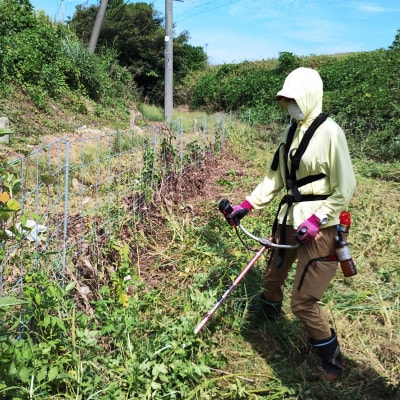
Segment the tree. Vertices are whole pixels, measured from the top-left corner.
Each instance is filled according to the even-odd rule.
[[[32,11],[33,9],[33,7],[30,1],[31,0],[11,0],[10,3],[14,3],[18,5],[20,5],[24,7],[29,11]]]
[[[300,63],[300,58],[294,55],[293,53],[289,52],[281,52],[280,51],[278,60],[279,64],[277,70],[278,74],[287,74],[289,73],[300,66],[301,62]]]
[[[29,0],[22,1],[12,0],[2,0],[0,3],[0,37],[3,38],[8,35],[12,35],[14,33],[18,33],[25,29],[29,29],[36,26],[36,21],[32,13],[33,8],[29,1]]]
[[[389,46],[389,49],[393,51],[399,51],[400,49],[400,29],[398,29],[394,40],[391,46]]]
[[[98,49],[104,48],[117,50],[119,63],[129,69],[142,93],[154,103],[161,104],[163,100],[164,78],[164,39],[165,33],[163,25],[163,19],[152,5],[142,2],[126,4],[123,0],[109,0],[108,7],[104,19],[98,42]],[[197,60],[202,68],[206,62],[206,55],[202,49],[193,47],[188,44],[188,34],[185,32],[174,39],[174,81],[177,82],[185,76],[188,70],[195,68]],[[89,40],[91,31],[98,7],[94,6],[87,7],[79,5],[69,25],[86,44]]]
[[[174,60],[175,78],[178,82],[186,76],[189,71],[194,71],[204,69],[207,65],[207,56],[202,47],[200,46],[195,47],[188,44],[189,39],[190,39],[188,31],[183,31],[174,41]]]

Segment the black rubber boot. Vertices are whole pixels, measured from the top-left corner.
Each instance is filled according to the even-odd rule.
[[[311,343],[317,354],[322,360],[322,367],[325,372],[325,379],[328,381],[334,381],[341,375],[343,368],[341,353],[339,345],[335,331],[331,327],[331,336],[324,340],[317,340],[311,339]]]
[[[265,296],[264,293],[261,293],[260,298],[261,305],[263,314],[266,320],[270,321],[271,322],[276,322],[281,314],[282,302],[276,302],[268,301]]]

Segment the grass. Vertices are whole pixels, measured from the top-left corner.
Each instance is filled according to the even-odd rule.
[[[219,367],[212,367],[192,389],[187,398],[268,399],[300,399],[304,400],[331,399],[345,400],[352,398],[359,400],[396,399],[399,394],[399,350],[400,340],[397,328],[400,322],[399,295],[399,267],[398,258],[400,221],[397,216],[399,188],[396,183],[377,180],[363,174],[364,160],[355,160],[358,188],[350,207],[353,219],[350,244],[358,270],[356,278],[344,279],[339,270],[320,306],[338,332],[346,364],[346,372],[343,378],[334,385],[324,382],[318,368],[319,360],[309,352],[308,340],[296,318],[290,313],[290,285],[293,279],[293,270],[287,281],[287,292],[284,303],[286,318],[274,325],[262,321],[257,299],[262,283],[263,261],[259,261],[212,318],[198,337],[201,343],[207,343],[209,355]],[[230,228],[216,210],[216,199],[223,196],[238,201],[258,183],[273,154],[274,144],[266,141],[257,132],[243,125],[231,132],[227,151],[219,161],[224,172],[222,176],[214,176],[216,185],[215,192],[209,194],[215,201],[206,196],[192,203],[195,210],[201,210],[200,215],[189,216],[178,209],[164,209],[170,239],[162,242],[144,237],[141,245],[152,253],[157,261],[153,263],[152,273],[162,273],[162,286],[159,293],[165,303],[159,306],[168,312],[186,315],[194,325],[215,303],[253,255],[244,249]],[[261,235],[267,234],[274,215],[274,204],[272,209],[246,217],[246,226]]]
[[[149,104],[142,103],[139,108],[140,111],[145,119],[149,121],[156,121],[161,122],[165,121],[165,117],[162,109],[159,107]]]
[[[31,285],[25,284],[28,305],[24,315],[34,315],[36,326],[27,325],[26,340],[9,343],[15,326],[2,314],[0,342],[3,357],[0,366],[6,385],[0,379],[0,396],[5,399],[23,397],[21,393],[33,393],[38,398],[100,399],[104,400],[133,398],[148,399],[166,399],[349,400],[397,400],[399,396],[400,356],[399,242],[400,220],[398,216],[399,187],[395,180],[379,180],[367,173],[366,160],[355,160],[358,188],[350,206],[353,222],[349,239],[359,275],[349,279],[343,278],[339,270],[320,305],[338,333],[346,364],[346,372],[341,380],[334,384],[325,383],[318,368],[319,361],[309,350],[308,339],[298,321],[290,312],[290,289],[294,276],[293,270],[288,277],[284,302],[285,317],[275,324],[265,322],[261,316],[257,298],[262,289],[263,259],[257,263],[197,336],[193,334],[194,327],[216,302],[254,254],[245,249],[217,209],[219,198],[226,197],[236,204],[256,186],[271,160],[275,147],[276,128],[260,130],[238,123],[227,134],[226,147],[218,159],[183,173],[180,186],[169,188],[153,206],[150,220],[129,218],[115,221],[119,228],[90,260],[96,273],[95,279],[77,278],[91,288],[93,297],[86,304],[90,311],[79,309],[80,298],[71,286],[66,294],[57,294],[47,276],[32,270]],[[275,202],[269,209],[246,216],[246,227],[260,236],[268,236],[276,208]],[[37,378],[38,374],[48,377],[49,382]],[[393,169],[385,165],[385,177]],[[174,201],[162,201],[168,194]],[[191,181],[195,173],[200,179]],[[10,368],[5,368],[9,356]]]
[[[399,236],[400,220],[398,216],[399,186],[396,182],[378,180],[365,174],[365,160],[355,160],[358,185],[357,191],[350,205],[353,219],[353,225],[350,238],[352,253],[358,269],[358,276],[348,279],[343,278],[339,270],[324,298],[321,306],[338,333],[347,366],[345,376],[335,385],[324,383],[316,367],[319,363],[315,356],[308,353],[308,344],[300,325],[290,311],[288,292],[284,303],[286,314],[285,320],[273,326],[261,322],[256,297],[261,289],[263,262],[258,264],[217,313],[214,320],[202,335],[212,335],[217,341],[217,347],[227,360],[224,366],[225,380],[221,394],[233,385],[243,396],[231,394],[231,398],[284,399],[396,399],[399,394],[400,359],[398,326],[400,322],[399,291],[400,284],[399,251]],[[235,154],[238,169],[245,167],[245,175],[235,173],[235,165],[228,174],[227,178],[218,181],[224,194],[229,198],[242,199],[262,176],[260,167],[272,153],[265,150],[273,147],[270,143],[258,142],[256,134],[252,137],[242,133],[230,138],[229,151]],[[217,251],[218,244],[213,245],[216,252],[211,258],[209,269],[206,264],[201,270],[208,272],[211,282],[219,282],[217,293],[222,294],[231,281],[250,258],[236,238],[229,233],[229,227],[220,226],[221,234],[225,241],[223,253]],[[245,225],[257,231],[261,222],[259,216],[248,216]],[[264,234],[272,220],[268,213],[265,221]],[[289,276],[286,287],[289,292],[293,276]],[[208,218],[213,218],[214,210],[208,209]],[[256,170],[259,177],[251,176]]]

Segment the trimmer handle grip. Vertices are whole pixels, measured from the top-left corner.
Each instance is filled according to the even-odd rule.
[[[229,218],[229,215],[233,212],[233,208],[231,204],[228,199],[224,198],[220,201],[219,205],[219,209],[225,217],[228,223],[233,226],[239,226],[240,224],[240,218]]]
[[[231,204],[228,199],[224,198],[220,201],[219,206],[219,210],[226,216],[232,213],[233,212],[233,208]]]

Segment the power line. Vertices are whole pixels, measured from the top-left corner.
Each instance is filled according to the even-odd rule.
[[[190,12],[199,7],[204,7],[213,4],[215,4],[215,0],[214,2],[210,1],[202,5],[200,5],[196,6],[189,10],[181,14],[181,16],[180,16],[176,18],[176,22],[185,20],[200,14],[204,13],[220,8],[221,8],[238,2],[242,0],[231,0],[227,2],[226,3],[215,6],[211,8],[204,9],[202,10],[189,15],[186,17],[182,18],[182,15],[184,15]]]
[[[65,16],[70,17],[74,14],[77,5],[70,4],[73,3],[77,3],[80,1],[78,0],[57,0],[57,9],[56,18],[57,20],[59,16],[61,13],[61,20],[64,24]],[[85,1],[81,1],[81,5],[85,6],[89,6],[89,1],[87,0]]]

